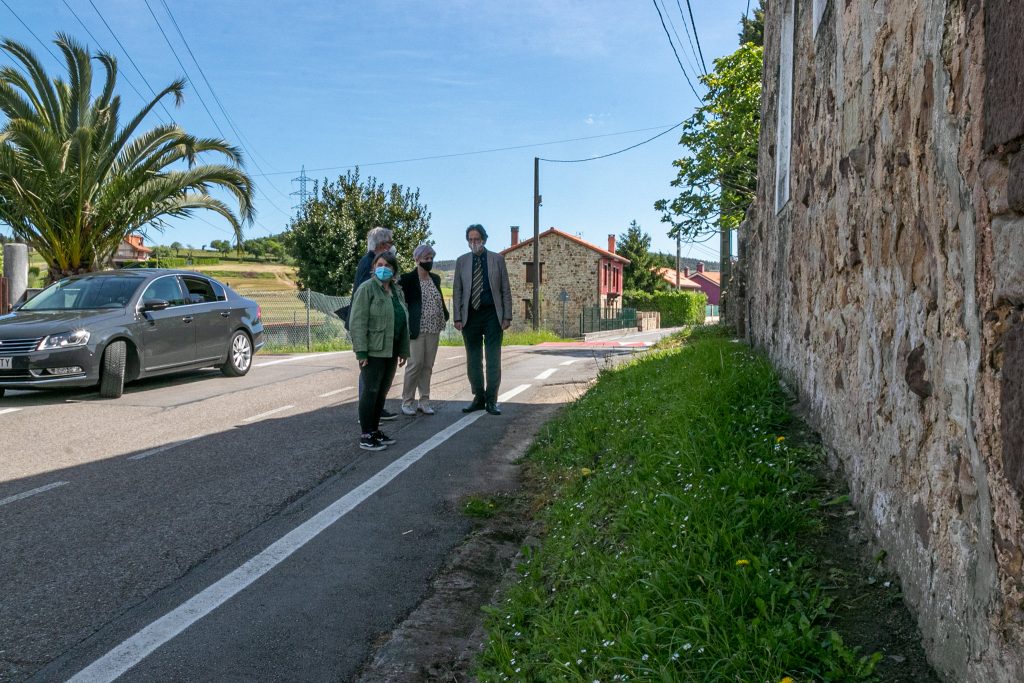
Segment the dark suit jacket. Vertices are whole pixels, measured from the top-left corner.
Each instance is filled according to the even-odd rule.
[[[421,290],[419,282],[418,267],[412,271],[399,277],[399,283],[404,294],[409,314],[409,326],[410,340],[419,337],[422,311],[422,303]],[[440,286],[440,276],[430,273],[430,278],[441,297],[444,320],[448,322],[449,314]]]

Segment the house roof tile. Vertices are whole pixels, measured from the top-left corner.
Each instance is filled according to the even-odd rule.
[[[629,260],[619,255],[600,248],[580,238],[552,227],[540,234],[541,239],[548,235],[556,235],[570,240],[580,245],[588,248],[606,258],[612,258],[624,264],[630,264]],[[528,244],[532,244],[533,238],[531,237],[511,246],[500,252],[503,256]]]

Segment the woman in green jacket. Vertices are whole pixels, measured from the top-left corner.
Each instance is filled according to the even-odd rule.
[[[373,263],[373,275],[355,291],[350,311],[349,330],[355,355],[359,362],[363,389],[359,399],[359,416],[361,431],[360,448],[376,451],[382,450],[395,441],[378,429],[386,398],[398,366],[404,366],[410,352],[407,309],[402,294],[394,279],[399,266],[394,255],[386,252],[377,256]]]

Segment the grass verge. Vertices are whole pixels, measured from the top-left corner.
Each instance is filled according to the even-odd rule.
[[[529,478],[539,483],[544,541],[526,552],[518,582],[508,589],[500,606],[488,609],[486,646],[475,672],[480,681],[742,681],[871,680],[879,655],[863,656],[826,627],[832,603],[819,579],[813,541],[824,527],[817,505],[822,493],[819,446],[794,446],[786,434],[790,421],[788,402],[768,362],[715,329],[697,331],[684,345],[671,340],[664,349],[602,374],[594,388],[543,429],[525,460]]]

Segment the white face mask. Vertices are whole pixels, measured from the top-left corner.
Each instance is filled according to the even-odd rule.
[[[479,255],[484,252],[485,246],[483,243],[469,243],[469,248],[470,246],[471,252],[475,255]]]
[[[397,254],[397,250],[396,248],[393,244],[387,251],[386,253],[391,254],[389,255],[396,256]]]

